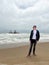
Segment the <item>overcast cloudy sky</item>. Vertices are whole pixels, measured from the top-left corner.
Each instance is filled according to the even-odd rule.
[[[26,32],[31,30],[32,28],[32,26],[36,24],[39,30],[43,32],[49,32],[49,0],[0,0],[0,32],[3,32],[11,30],[16,30],[20,32],[22,31],[22,32],[26,31]]]

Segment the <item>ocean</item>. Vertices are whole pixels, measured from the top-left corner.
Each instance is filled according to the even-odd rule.
[[[12,44],[17,43],[15,44],[19,43],[24,42],[29,42],[30,33],[29,35],[29,33],[25,33],[13,34],[6,33],[2,33],[1,35],[0,33],[0,45],[7,44]],[[41,36],[39,42],[49,42],[49,34],[43,33],[41,33],[40,36]]]

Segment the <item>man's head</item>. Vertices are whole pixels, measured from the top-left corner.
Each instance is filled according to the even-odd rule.
[[[36,30],[37,26],[35,24],[33,27],[33,30]]]

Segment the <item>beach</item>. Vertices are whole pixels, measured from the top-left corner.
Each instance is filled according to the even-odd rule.
[[[0,65],[49,65],[49,0],[0,0]],[[31,55],[30,56],[31,49],[32,51]],[[34,46],[32,49],[33,44]],[[36,45],[37,42],[37,47]]]
[[[21,43],[18,47],[16,43],[13,47],[10,47],[8,48],[6,47],[5,49],[4,47],[0,48],[0,65],[49,65],[49,42],[40,42],[37,44],[37,46],[36,46],[36,56],[33,56],[33,54],[32,53],[30,57],[27,57],[27,55],[29,50],[29,43]],[[23,46],[22,44],[24,44]],[[11,45],[12,45],[12,44]],[[25,45],[26,44],[26,45]]]

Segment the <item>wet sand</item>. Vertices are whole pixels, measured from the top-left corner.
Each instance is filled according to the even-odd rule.
[[[47,42],[48,43],[44,42],[46,43],[38,43],[36,47],[36,55],[38,56],[33,56],[33,55],[32,53],[30,57],[26,57],[28,53],[29,49],[29,45],[26,45],[13,48],[8,48],[0,49],[0,65],[49,65],[49,43]]]

